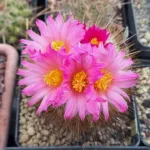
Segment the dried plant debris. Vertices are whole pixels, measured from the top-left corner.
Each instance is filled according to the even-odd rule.
[[[137,24],[138,32],[138,36],[141,43],[146,46],[150,46],[150,0],[133,0],[133,2],[135,10],[135,17]]]
[[[122,14],[122,10],[123,0],[101,0],[103,1],[95,0],[80,0],[82,1],[76,0],[48,0],[48,8],[50,9],[49,14],[54,17],[55,17],[58,12],[64,13],[64,15],[73,14],[74,17],[75,15],[75,18],[83,21],[89,23],[89,25],[92,23],[96,23],[96,25],[99,25],[99,22],[102,20],[106,21],[107,19],[110,20],[110,17],[118,24],[122,25],[123,23]],[[105,18],[101,18],[102,14],[104,14]]]
[[[137,85],[136,86],[136,99],[138,106],[138,113],[140,121],[141,134],[144,142],[148,143],[149,145],[150,143],[150,67],[144,67],[136,69],[136,72],[139,73],[139,81]]]
[[[124,115],[116,117],[117,121],[111,122],[112,123],[106,126],[108,127],[97,127],[93,129],[94,128],[90,128],[85,132],[81,132],[80,129],[76,130],[76,133],[70,131],[67,127],[67,123],[63,122],[63,124],[59,124],[59,125],[54,122],[50,121],[44,123],[42,118],[36,115],[36,106],[30,107],[28,107],[27,103],[29,99],[27,97],[23,97],[21,100],[20,104],[19,125],[19,143],[23,146],[30,146],[28,147],[35,146],[74,146],[78,145],[83,146],[92,146],[97,145],[101,146],[103,145],[107,146],[114,145],[132,145],[132,142],[131,142],[133,134],[135,134],[136,133],[131,133],[131,123],[133,118],[131,117],[130,116],[129,112],[128,112]],[[63,117],[58,117],[61,118]]]

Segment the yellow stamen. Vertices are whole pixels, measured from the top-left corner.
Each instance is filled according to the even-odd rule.
[[[46,74],[44,76],[44,81],[48,86],[52,86],[56,87],[60,85],[62,83],[63,79],[62,71],[58,69],[54,69],[52,70]]]
[[[96,89],[100,90],[101,91],[105,92],[108,87],[110,84],[112,80],[112,76],[110,72],[108,72],[104,74],[103,77],[96,81],[94,85]]]
[[[51,44],[52,48],[56,51],[59,51],[61,47],[63,47],[65,43],[62,41],[55,40],[57,41],[53,41]]]
[[[97,46],[98,44],[99,46],[100,40],[99,42],[97,38],[92,38],[90,42],[92,44]]]
[[[72,84],[72,88],[77,92],[83,92],[83,91],[87,85],[88,84],[87,79],[87,75],[82,69],[80,72],[76,73],[73,77]]]
[[[107,73],[107,70],[105,69],[101,69],[101,71],[99,72],[103,73]]]

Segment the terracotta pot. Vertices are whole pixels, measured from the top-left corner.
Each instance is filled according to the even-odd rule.
[[[9,45],[5,44],[0,44],[0,55],[4,55],[6,58],[6,64],[5,71],[4,82],[5,90],[2,94],[2,100],[1,98],[2,103],[2,107],[0,107],[0,150],[6,145],[8,131],[9,119],[11,107],[13,93],[15,81],[17,67],[18,59],[18,54],[16,50],[16,49]]]

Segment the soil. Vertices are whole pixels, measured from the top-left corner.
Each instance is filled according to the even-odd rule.
[[[150,47],[150,1],[148,0],[133,0],[134,7],[135,11],[135,17],[137,24],[138,32],[138,36],[140,41],[143,45],[148,46]]]
[[[139,81],[136,87],[136,91],[135,96],[136,94],[136,99],[138,106],[138,112],[140,123],[141,132],[142,138],[145,143],[150,144],[150,77],[149,79],[150,75],[150,67],[144,67],[136,69],[136,73],[137,71],[139,74]]]
[[[119,122],[113,122],[106,127],[95,129],[96,131],[94,132],[89,129],[84,135],[82,134],[77,135],[79,136],[73,136],[70,132],[70,131],[65,128],[63,124],[62,124],[61,128],[58,128],[57,124],[55,125],[51,123],[45,124],[42,121],[42,120],[36,113],[37,108],[35,106],[31,107],[28,107],[27,103],[29,99],[30,98],[24,97],[22,98],[21,99],[20,105],[19,122],[19,144],[22,146],[30,146],[28,147],[35,146],[71,146],[75,145],[86,146],[92,146],[97,145],[102,146],[109,146],[116,145],[120,146],[127,145],[132,145],[132,136],[136,134],[131,131],[135,126],[134,122],[130,117],[131,114],[127,113],[122,115],[122,117],[116,118]]]

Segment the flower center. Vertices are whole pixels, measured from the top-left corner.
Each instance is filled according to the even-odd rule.
[[[72,88],[77,92],[83,92],[83,91],[87,85],[88,84],[87,79],[87,75],[82,69],[80,72],[76,73],[73,77],[72,84]]]
[[[52,86],[56,87],[60,85],[62,83],[63,79],[62,71],[58,69],[54,69],[52,70],[46,74],[44,76],[44,81],[48,86]]]
[[[97,44],[98,46],[100,42],[99,42],[97,38],[92,38],[90,42],[92,44],[97,46]]]
[[[58,40],[54,41],[51,43],[52,48],[56,51],[60,50],[61,47],[64,46],[65,43],[62,41],[56,41]]]
[[[105,92],[108,87],[110,84],[112,80],[112,76],[110,72],[108,72],[104,74],[103,77],[96,81],[94,85],[96,89],[100,90],[101,91]]]

